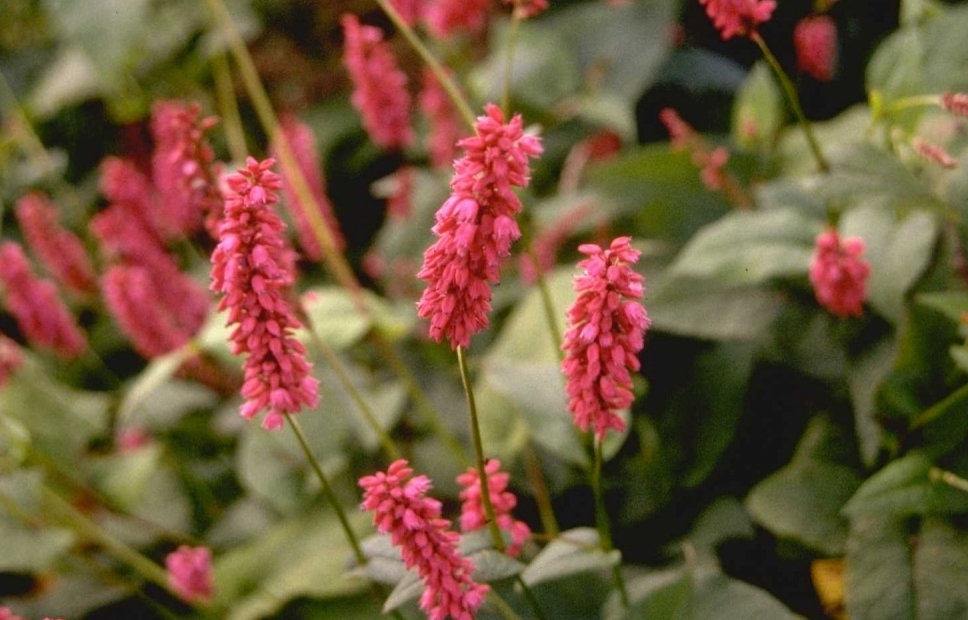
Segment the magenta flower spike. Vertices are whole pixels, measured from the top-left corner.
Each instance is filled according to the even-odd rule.
[[[475,33],[481,31],[486,24],[490,12],[491,0],[432,0],[425,10],[424,18],[429,32],[437,37],[447,38],[459,32]]]
[[[727,40],[737,35],[744,36],[752,35],[760,24],[768,22],[776,6],[776,2],[772,0],[699,0],[700,4],[705,6],[707,14],[719,31],[723,40]]]
[[[214,589],[211,551],[205,547],[191,547],[183,545],[173,552],[167,555],[165,559],[165,564],[171,589],[183,600],[190,603],[205,603],[211,600],[214,594]]]
[[[644,294],[643,278],[629,266],[637,261],[640,253],[631,247],[629,237],[618,237],[605,249],[593,244],[579,245],[579,251],[588,256],[577,264],[584,272],[573,280],[577,298],[567,313],[569,328],[565,335],[562,347],[566,354],[561,368],[565,375],[569,411],[573,414],[576,425],[584,432],[592,428],[600,441],[609,429],[624,430],[624,422],[615,412],[630,406],[633,400],[631,372],[637,371],[641,366],[636,354],[644,347],[644,334],[651,322],[641,301]]]
[[[509,255],[511,243],[521,235],[515,216],[523,207],[512,188],[526,186],[530,179],[529,158],[537,157],[542,151],[539,139],[524,132],[520,115],[515,115],[507,124],[499,107],[489,103],[475,124],[475,135],[459,142],[466,155],[454,162],[455,173],[451,181],[452,193],[437,212],[433,231],[439,239],[425,251],[423,265],[417,276],[428,283],[417,305],[419,316],[430,320],[429,336],[439,342],[446,337],[452,348],[468,346],[472,335],[487,327],[492,295],[490,285],[499,282],[500,259]]]
[[[32,193],[24,196],[17,201],[15,212],[23,236],[34,255],[41,261],[45,269],[63,286],[76,293],[91,293],[97,290],[95,271],[81,240],[74,234],[60,225],[57,216],[57,209],[47,196],[40,193]]]
[[[49,349],[65,359],[78,358],[87,348],[87,340],[70,311],[64,303],[54,283],[48,280],[39,278],[33,272],[28,260],[19,244],[7,241],[0,244],[0,282],[3,286],[3,298],[6,306],[13,316],[24,335],[31,344]]]
[[[816,239],[815,250],[809,272],[809,278],[813,286],[816,298],[819,304],[838,317],[859,316],[863,313],[863,305],[867,295],[867,282],[872,268],[862,257],[866,246],[862,238],[856,237],[841,239],[836,229],[830,228],[821,233]]]
[[[968,117],[968,93],[962,93],[946,92],[941,95],[941,106],[946,110],[956,115]]]
[[[513,492],[507,490],[510,474],[500,471],[501,463],[496,459],[490,459],[485,465],[490,500],[495,514],[495,520],[499,528],[511,534],[511,543],[506,550],[508,556],[515,557],[519,555],[523,545],[531,535],[531,530],[525,522],[514,519],[511,512],[517,504],[517,499]],[[461,530],[467,533],[484,528],[488,524],[482,494],[479,471],[474,467],[470,467],[456,478],[462,489],[459,496],[462,501],[460,519]]]
[[[417,571],[424,584],[424,590],[419,602],[420,608],[427,613],[429,620],[443,620],[449,617],[455,620],[473,620],[476,610],[480,607],[489,588],[486,584],[477,584],[472,578],[474,567],[470,560],[459,555],[457,546],[460,535],[449,529],[450,522],[441,517],[441,502],[425,496],[431,485],[430,479],[422,475],[410,478],[413,472],[406,460],[400,459],[391,464],[386,473],[380,472],[360,479],[359,484],[364,491],[362,508],[373,513],[373,522],[379,531],[390,535],[393,544],[399,547],[406,567]]]
[[[258,161],[249,157],[245,167],[227,178],[224,218],[219,227],[219,242],[212,256],[212,290],[223,294],[218,306],[219,310],[228,310],[228,324],[236,326],[230,336],[233,354],[247,354],[244,366],[244,382],[241,392],[245,401],[239,413],[249,420],[265,409],[262,426],[270,430],[282,428],[286,415],[318,404],[318,382],[312,375],[305,347],[291,335],[300,324],[285,296],[293,282],[291,251],[286,245],[283,233],[284,224],[273,208],[282,184],[280,177],[270,170],[275,160]]]
[[[818,15],[804,18],[798,22],[794,28],[793,37],[798,67],[800,71],[819,81],[828,82],[833,79],[836,71],[838,38],[836,24],[833,19],[826,15]]]

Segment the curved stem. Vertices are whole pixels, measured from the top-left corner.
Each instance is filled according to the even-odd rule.
[[[231,73],[228,60],[224,51],[215,54],[213,61],[213,76],[216,90],[218,110],[223,120],[224,131],[229,152],[233,160],[239,162],[244,161],[248,152],[245,135],[231,78]]]
[[[432,72],[446,92],[467,125],[473,130],[475,120],[475,116],[469,104],[460,91],[452,77],[441,63],[420,39],[415,32],[404,20],[388,0],[376,0],[377,3],[395,26]]]
[[[596,513],[596,523],[599,534],[602,549],[607,552],[614,548],[612,538],[610,522],[604,502],[602,479],[602,473],[604,457],[603,452],[603,441],[599,438],[594,438],[593,443],[594,458],[593,463],[592,482]],[[628,607],[629,600],[623,577],[622,577],[619,564],[613,567],[613,578],[620,595],[623,606]]]
[[[508,35],[507,52],[505,60],[502,102],[501,106],[506,116],[510,116],[510,109],[512,86],[514,53],[520,27],[521,18],[519,16],[516,7],[512,14]]]
[[[287,422],[297,438],[299,444],[317,477],[321,483],[324,495],[333,508],[342,527],[345,535],[352,549],[357,562],[362,566],[366,564],[367,560],[358,538],[350,524],[345,511],[338,499],[328,479],[311,450],[299,423],[291,414],[286,413]]]
[[[541,467],[540,461],[536,450],[529,441],[524,450],[524,462],[526,475],[529,481],[535,500],[544,532],[549,538],[554,539],[561,532],[551,501],[551,497]]]
[[[482,500],[489,530],[491,534],[495,548],[499,551],[504,552],[505,548],[503,537],[496,522],[493,504],[491,500],[481,435],[473,391],[470,381],[469,373],[463,347],[457,346],[457,352],[458,364],[466,397],[469,414],[471,430],[475,452]]]
[[[778,61],[760,35],[755,31],[750,34],[750,38],[754,41],[761,50],[765,58],[779,80],[786,96],[803,130],[820,171],[825,173],[829,170],[829,166],[822,152],[814,134],[811,124],[803,112],[794,86]]]

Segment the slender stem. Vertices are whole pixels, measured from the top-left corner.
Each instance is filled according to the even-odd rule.
[[[307,326],[310,337],[315,345],[337,376],[346,391],[357,406],[365,421],[378,438],[384,450],[392,460],[400,459],[401,455],[393,440],[380,424],[372,410],[354,384],[342,362],[333,350],[318,334],[310,320]]]
[[[376,0],[377,3],[435,76],[449,97],[468,126],[473,129],[475,121],[475,116],[470,106],[465,98],[461,93],[450,73],[445,69],[441,63],[420,39],[414,31],[404,20],[388,0]]]
[[[968,480],[956,475],[952,472],[935,467],[932,467],[929,474],[931,480],[939,480],[954,488],[958,489],[965,492],[968,492]]]
[[[233,160],[240,162],[245,160],[248,151],[243,127],[231,77],[231,73],[227,56],[224,51],[215,54],[213,61],[213,74],[216,90],[219,113],[223,120],[224,130],[229,151]]]
[[[483,505],[489,528],[495,547],[498,551],[504,552],[505,548],[504,539],[496,522],[494,506],[491,500],[482,441],[475,400],[463,347],[458,345],[457,350],[458,364],[466,397],[470,421],[470,425],[475,452]]]
[[[61,519],[72,527],[83,537],[102,546],[107,552],[121,562],[127,565],[147,580],[169,591],[170,589],[166,571],[160,566],[131,547],[115,538],[52,491],[44,488],[42,494],[44,504]]]
[[[521,576],[519,573],[516,577],[516,582],[521,589],[524,595],[535,614],[540,620],[546,620],[546,617],[541,607],[537,598]]]
[[[493,588],[488,592],[487,601],[507,620],[524,620]]]
[[[592,482],[596,513],[596,522],[602,549],[607,552],[614,548],[612,538],[610,522],[604,502],[602,479],[602,473],[604,457],[603,452],[603,441],[599,438],[594,438],[593,443],[594,458],[593,463]],[[621,575],[620,566],[613,566],[613,576],[616,586],[619,591],[623,606],[628,607],[629,600],[623,576]]]
[[[526,474],[531,486],[545,534],[552,539],[558,536],[560,530],[552,504],[550,495],[541,467],[539,458],[534,447],[529,443],[524,450],[524,462]]]
[[[529,250],[531,258],[536,270],[536,280],[546,321],[550,331],[558,358],[560,363],[564,361],[564,352],[562,349],[563,338],[558,325],[558,316],[548,283],[538,264],[536,255]]]
[[[755,31],[750,34],[750,38],[754,41],[761,50],[765,58],[778,78],[790,104],[793,109],[806,136],[810,148],[816,160],[819,170],[824,173],[829,170],[829,166],[815,137],[811,124],[803,112],[794,86],[778,61],[760,35]]]
[[[278,122],[267,94],[261,82],[252,59],[222,0],[207,0],[217,22],[226,34],[232,54],[239,68],[244,83],[265,131],[276,142],[280,163],[299,198],[299,205],[323,251],[324,260],[335,279],[348,291],[356,309],[361,315],[372,319],[372,313],[362,294],[362,287],[342,253],[337,250],[332,234],[322,218],[318,204],[292,153],[290,146],[280,133]],[[439,422],[439,416],[423,394],[418,384],[395,350],[378,329],[373,329],[370,337],[390,366],[404,382],[408,392],[428,418],[435,430],[444,431],[442,438],[463,463],[462,451],[454,450],[455,442]]]
[[[929,94],[927,95],[921,95],[906,97],[894,101],[884,110],[885,114],[889,114],[904,110],[912,107],[933,106],[941,105],[941,97],[936,94]]]
[[[358,538],[352,528],[342,505],[339,501],[328,479],[314,455],[298,422],[292,415],[287,413],[286,418],[311,466],[322,485],[324,495],[335,511],[356,559],[361,566],[366,564],[367,560]]]
[[[511,111],[510,108],[513,77],[513,64],[515,47],[517,42],[521,19],[518,13],[517,6],[512,13],[508,34],[507,52],[505,60],[502,102],[502,108],[505,114],[509,116]]]

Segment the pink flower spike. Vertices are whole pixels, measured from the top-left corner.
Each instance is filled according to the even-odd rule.
[[[278,200],[276,193],[282,185],[281,178],[270,170],[275,160],[269,159],[260,162],[250,157],[243,169],[228,177],[224,217],[219,227],[219,242],[213,253],[211,289],[224,294],[218,305],[219,310],[228,310],[228,323],[237,325],[230,335],[233,354],[247,353],[244,365],[244,381],[241,392],[245,401],[239,413],[249,420],[265,409],[264,427],[271,430],[282,427],[284,416],[318,404],[318,382],[313,377],[305,348],[291,333],[301,325],[285,298],[293,279],[291,255],[283,234],[284,224],[272,207]]]
[[[51,281],[38,278],[33,272],[21,247],[16,242],[5,242],[0,245],[0,283],[4,288],[4,299],[7,307],[16,320],[25,337],[33,344],[50,349],[65,359],[78,358],[87,348],[87,340],[73,316],[61,298],[56,287]]]
[[[576,425],[583,431],[592,428],[600,441],[609,429],[624,430],[624,421],[614,412],[629,407],[633,401],[631,372],[638,371],[640,364],[637,355],[644,345],[644,334],[651,322],[641,301],[644,294],[644,279],[629,266],[637,261],[640,253],[631,247],[629,237],[618,237],[606,251],[594,244],[580,245],[579,251],[588,256],[577,264],[584,272],[573,280],[577,298],[567,313],[569,327],[562,346],[566,356],[561,368],[565,374],[569,410],[573,414]]]
[[[838,317],[859,316],[863,313],[863,305],[867,295],[867,282],[871,269],[869,264],[861,258],[866,247],[863,239],[854,237],[841,240],[836,229],[830,228],[821,233],[816,239],[815,250],[809,272],[809,278],[813,286],[816,298],[819,304]]]
[[[75,234],[62,227],[57,220],[57,208],[44,194],[32,193],[24,196],[16,203],[15,212],[22,233],[33,254],[41,261],[48,272],[52,275],[65,287],[77,293],[88,293],[96,291],[96,278],[93,266],[81,241]]]
[[[447,38],[461,31],[472,33],[480,32],[487,23],[491,0],[430,0],[429,4],[425,11],[425,20],[429,31],[436,37]]]
[[[946,110],[954,114],[961,116],[968,116],[968,93],[958,93],[946,92],[941,95],[941,106]]]
[[[0,620],[24,620],[23,618],[15,614],[7,607],[0,607]]]
[[[4,386],[10,377],[20,366],[23,360],[22,352],[20,348],[16,343],[0,333],[0,389]]]
[[[510,532],[512,541],[505,551],[511,557],[518,557],[525,541],[530,537],[531,531],[527,524],[512,517],[511,512],[517,504],[517,497],[507,489],[510,477],[508,473],[500,471],[500,461],[491,458],[485,465],[490,499],[495,513],[495,521],[502,530]],[[479,472],[476,467],[469,467],[465,472],[457,477],[457,482],[463,488],[459,496],[462,501],[460,523],[462,531],[469,532],[485,528],[487,521],[483,500]]]
[[[364,128],[374,143],[385,149],[398,149],[409,145],[413,138],[413,132],[410,123],[411,99],[407,87],[407,76],[399,69],[391,48],[384,40],[382,31],[378,27],[360,24],[355,15],[345,13],[341,20],[344,36],[344,62],[353,86],[351,101],[361,115]]]
[[[836,24],[833,19],[826,15],[818,15],[804,18],[797,23],[793,32],[793,37],[797,60],[797,64],[800,71],[822,82],[828,82],[832,80],[836,70],[838,38]]]
[[[314,199],[319,216],[326,225],[338,250],[344,250],[345,242],[331,204],[326,194],[326,189],[318,154],[316,140],[309,126],[292,116],[282,116],[280,120],[280,132],[290,149]],[[315,208],[313,204],[304,204],[299,198],[291,179],[286,174],[282,174],[282,194],[296,228],[297,237],[305,255],[309,259],[317,261],[323,258],[323,251],[310,224],[307,209]],[[272,152],[275,158],[278,150],[277,145],[273,145]]]
[[[699,0],[700,4],[705,5],[707,14],[719,31],[723,40],[727,40],[737,35],[746,36],[756,32],[758,25],[769,21],[776,6],[776,2],[772,0]]]
[[[414,26],[419,19],[423,16],[426,0],[389,0],[390,4],[399,14],[405,23],[409,26]]]
[[[911,143],[912,147],[917,154],[926,160],[931,161],[947,169],[952,169],[958,167],[958,161],[943,148],[919,138],[914,138]]]
[[[457,548],[459,537],[457,533],[449,529],[450,522],[441,517],[441,502],[424,496],[432,485],[428,477],[422,475],[411,478],[413,471],[406,460],[400,459],[391,464],[386,473],[380,472],[360,479],[359,484],[364,491],[362,508],[373,513],[373,523],[380,532],[389,534],[393,544],[400,547],[403,560],[408,568],[415,569],[423,581],[424,590],[419,602],[420,608],[428,614],[429,620],[443,620],[448,617],[458,620],[472,620],[489,589],[488,585],[475,583],[472,578],[474,567],[470,559],[460,556]]]
[[[548,0],[503,0],[505,4],[509,4],[514,5],[514,14],[520,19],[525,19],[534,17],[544,11],[548,9]]]
[[[429,122],[429,130],[426,140],[431,163],[435,167],[442,168],[452,165],[457,146],[457,142],[462,134],[462,121],[457,111],[443,87],[432,71],[425,67],[422,74],[422,87],[419,96],[419,107]]]
[[[437,212],[433,232],[440,238],[424,253],[424,262],[417,276],[428,283],[417,305],[419,316],[430,320],[429,336],[437,341],[447,338],[452,348],[468,346],[472,335],[487,327],[492,293],[489,285],[499,282],[499,260],[510,253],[510,244],[521,235],[514,217],[523,206],[511,187],[525,187],[530,181],[529,158],[537,157],[542,151],[539,138],[524,133],[521,115],[516,115],[506,124],[501,109],[489,103],[475,124],[475,135],[459,141],[466,154],[454,163],[455,172],[451,182],[452,193]]]
[[[185,601],[191,603],[208,603],[214,595],[214,589],[211,558],[211,551],[205,547],[198,547],[194,548],[184,545],[166,556],[165,561],[170,587],[172,591]]]

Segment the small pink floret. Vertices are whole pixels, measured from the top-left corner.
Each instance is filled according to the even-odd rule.
[[[863,305],[867,295],[867,283],[871,267],[862,257],[866,246],[862,238],[852,237],[841,240],[837,231],[831,228],[818,235],[809,275],[818,303],[833,314],[840,317],[859,316],[863,313]]]
[[[819,81],[826,82],[831,81],[835,74],[837,58],[837,27],[833,19],[826,15],[818,15],[805,18],[798,22],[793,31],[793,37],[797,60],[799,70]]]
[[[507,489],[511,475],[500,470],[501,464],[498,459],[490,459],[485,466],[490,500],[495,513],[496,523],[501,529],[511,534],[511,543],[506,550],[509,556],[518,557],[523,545],[531,535],[531,530],[527,524],[514,518],[511,513],[517,504],[517,497]],[[465,472],[457,477],[457,482],[462,488],[459,496],[462,501],[460,521],[461,531],[470,532],[484,528],[488,524],[482,496],[482,488],[479,473],[476,467],[469,467]]]
[[[214,594],[214,588],[211,558],[211,551],[204,547],[179,546],[177,550],[166,556],[165,562],[170,586],[173,592],[187,602],[194,603],[205,603],[211,600]]]
[[[719,31],[723,39],[727,40],[737,35],[748,36],[755,32],[760,24],[769,21],[777,4],[772,0],[699,0],[700,4],[705,5],[707,14]]]

